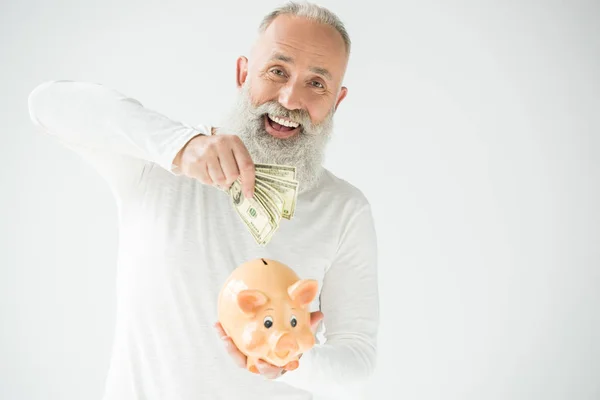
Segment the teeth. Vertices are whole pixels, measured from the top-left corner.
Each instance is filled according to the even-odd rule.
[[[295,128],[299,126],[299,124],[295,122],[286,120],[280,118],[269,114],[269,118],[273,120],[275,122],[281,125],[288,127]]]

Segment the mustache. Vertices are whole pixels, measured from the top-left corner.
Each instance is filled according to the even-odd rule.
[[[269,114],[275,116],[292,120],[302,125],[303,128],[310,130],[314,129],[309,113],[305,110],[300,109],[294,110],[290,110],[284,107],[279,103],[275,101],[272,101],[261,104],[254,109],[254,113],[257,118],[265,114]]]

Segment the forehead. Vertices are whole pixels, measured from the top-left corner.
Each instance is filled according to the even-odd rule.
[[[304,67],[311,66],[327,68],[332,74],[341,73],[345,67],[347,58],[345,44],[339,32],[331,26],[314,22],[302,17],[283,15],[277,17],[260,37],[257,43],[261,61],[266,62],[278,55],[283,55],[293,59],[294,63]]]

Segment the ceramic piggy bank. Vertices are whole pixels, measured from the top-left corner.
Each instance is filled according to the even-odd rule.
[[[310,312],[308,307],[318,293],[318,282],[311,279],[302,279],[289,267],[274,260],[259,258],[240,265],[233,271],[224,284],[218,297],[218,318],[224,330],[241,352],[248,356],[247,369],[257,374],[255,363],[259,359],[280,367],[297,360],[301,354],[315,345],[315,339],[310,327]]]

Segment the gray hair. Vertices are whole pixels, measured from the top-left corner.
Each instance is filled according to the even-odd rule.
[[[350,55],[351,41],[349,35],[344,25],[336,14],[325,8],[316,4],[307,2],[297,2],[291,1],[273,10],[273,11],[264,17],[259,27],[259,33],[263,33],[275,18],[281,15],[289,15],[306,18],[312,21],[328,25],[334,28],[339,32],[343,39],[345,44],[347,54]]]

